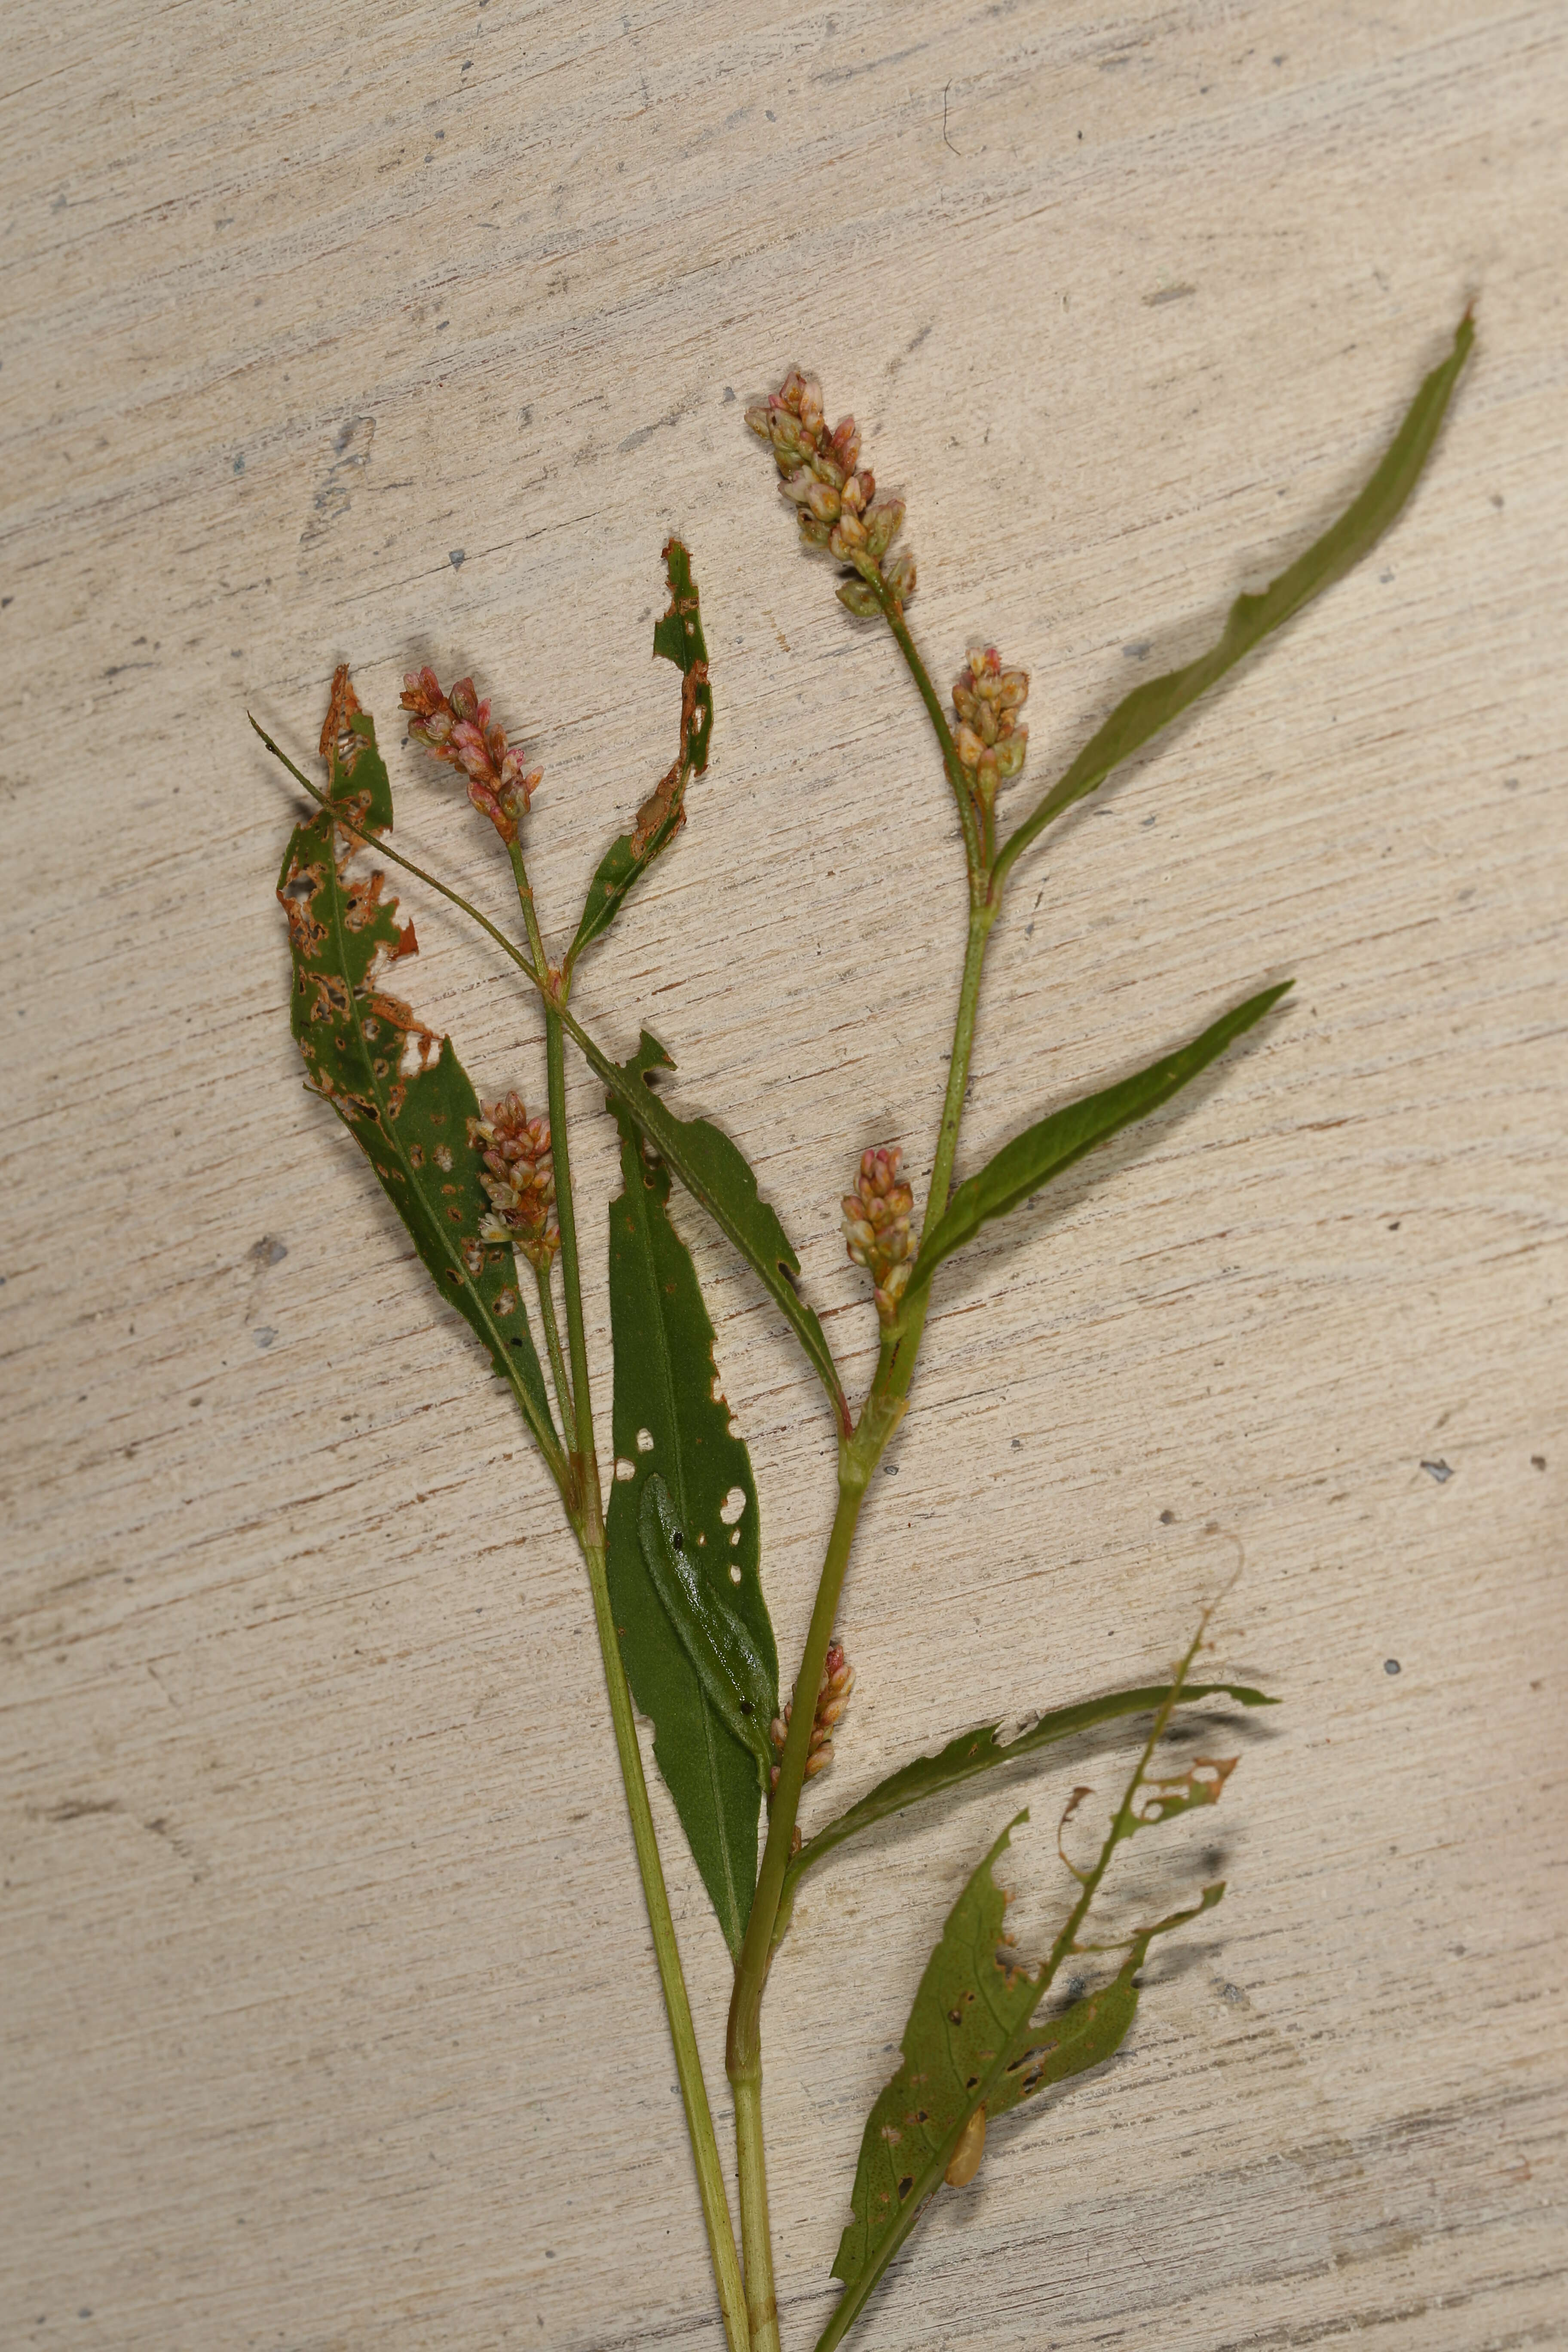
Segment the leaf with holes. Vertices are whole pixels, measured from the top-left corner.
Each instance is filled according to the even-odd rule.
[[[1045,1713],[1027,1730],[1004,1744],[998,1737],[1002,1726],[994,1722],[961,1734],[935,1754],[916,1759],[894,1772],[805,1842],[786,1870],[778,1931],[782,1937],[799,1878],[837,1847],[889,1817],[997,1767],[1009,1765],[1112,1720],[1158,1710],[1173,1697],[1173,1685],[1135,1686]],[[1249,1708],[1279,1704],[1253,1687],[1225,1684],[1184,1684],[1177,1703],[1187,1706],[1211,1697],[1226,1696]]]
[[[994,2122],[1031,2096],[1098,2066],[1117,2052],[1134,2021],[1140,1996],[1135,1979],[1154,1938],[1206,1914],[1224,1897],[1224,1882],[1205,1888],[1200,1902],[1139,1931],[1130,1941],[1122,1965],[1110,1983],[1073,2001],[1056,2017],[1033,2022],[1024,2043],[1008,2061],[986,2101],[987,2121]]]
[[[678,756],[653,793],[637,810],[633,832],[617,838],[595,872],[566,961],[570,972],[582,950],[612,924],[626,897],[685,822],[684,796],[689,777],[706,769],[711,735],[712,701],[697,586],[691,576],[689,550],[672,536],[663,550],[671,604],[654,629],[654,653],[675,663],[683,678]]]
[[[1437,436],[1458,379],[1475,339],[1468,310],[1456,331],[1449,356],[1426,375],[1383,458],[1363,489],[1324,534],[1258,594],[1243,594],[1233,604],[1219,639],[1205,654],[1180,668],[1145,682],[1122,699],[1050,791],[1008,840],[996,865],[1001,877],[1049,821],[1101,783],[1112,770],[1156,735],[1294,614],[1345,574],[1396,520],[1416,485]]]
[[[655,1726],[655,1752],[731,1952],[739,1950],[754,1891],[768,1725],[776,1710],[777,1654],[760,1580],[758,1505],[749,1454],[718,1389],[711,1328],[692,1262],[668,1218],[670,1174],[623,1118],[620,1192],[609,1209],[609,1281],[615,1368],[613,1433],[616,1460],[607,1517],[608,1576],[615,1620],[633,1696]],[[763,1745],[742,1739],[723,1699],[692,1653],[710,1637],[712,1677],[741,1658],[732,1678],[738,1697],[767,1716],[757,1727]],[[662,1600],[655,1573],[668,1538],[669,1582],[693,1588]],[[682,1606],[693,1625],[683,1639]]]
[[[962,2147],[955,2181],[971,2177],[984,2132],[976,2112],[1002,2113],[1051,2079],[1067,2080],[1117,2047],[1132,2015],[1124,2000],[1102,1997],[1068,2029],[1064,2019],[1035,2026],[1038,2006],[1068,1955],[1094,1948],[1079,1943],[1079,1934],[1118,1845],[1142,1829],[1218,1801],[1236,1759],[1198,1759],[1179,1777],[1152,1780],[1149,1768],[1172,1716],[1187,1692],[1186,1677],[1204,1637],[1211,1612],[1205,1609],[1195,1635],[1156,1706],[1154,1722],[1129,1777],[1091,1869],[1067,1863],[1079,1890],[1047,1956],[1033,1972],[1023,1966],[1003,1933],[1005,1899],[994,1884],[992,1866],[1027,1812],[1017,1814],[960,1895],[923,1975],[900,2046],[902,2063],[874,2105],[864,2133],[852,2199],[854,2220],[842,2237],[834,2272],[846,2287],[816,2348],[827,2352],[841,2341]],[[1211,1886],[1198,1905],[1142,1931],[1144,1942],[1213,1906],[1224,1889]],[[1077,1790],[1062,1819],[1065,1825],[1089,1790]]]
[[[983,1170],[957,1186],[934,1230],[922,1242],[906,1296],[916,1296],[928,1285],[941,1262],[973,1238],[984,1223],[1011,1210],[1061,1173],[1090,1150],[1168,1101],[1273,1007],[1293,984],[1288,982],[1265,990],[1229,1011],[1185,1044],[1130,1077],[1046,1117],[1001,1149]]]
[[[1021,1812],[997,1840],[955,1902],[921,1980],[900,2043],[901,2063],[873,2105],[864,2131],[852,2195],[854,2219],[843,2233],[833,2269],[847,2289],[823,2343],[838,2340],[942,2179],[971,2115],[1005,2067],[1016,2037],[1025,2032],[1046,1987],[1045,1972],[1024,1969],[1003,1940],[1006,1898],[994,1880],[993,1867],[1027,1812]]]
[[[449,1039],[437,1039],[389,985],[388,967],[416,951],[413,925],[400,926],[381,871],[354,872],[354,856],[392,822],[391,794],[370,715],[361,710],[345,670],[339,671],[322,742],[332,806],[295,829],[283,862],[277,892],[288,920],[293,972],[291,1026],[309,1073],[306,1085],[333,1108],[364,1152],[438,1288],[479,1337],[515,1397],[559,1485],[567,1477],[510,1249],[481,1243],[480,1224],[489,1207],[480,1181],[481,1155],[470,1133],[480,1106]]]

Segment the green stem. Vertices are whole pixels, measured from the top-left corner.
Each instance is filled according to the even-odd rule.
[[[903,617],[901,606],[878,579],[869,583],[881,604],[883,614],[921,697],[941,750],[944,769],[958,808],[973,892],[985,869],[975,807],[947,717]]]
[[[544,1329],[554,1388],[569,1444],[574,1423],[572,1391],[563,1356],[552,1294],[550,1265],[546,1264],[535,1268],[542,1320]]]
[[[763,2146],[761,2008],[771,1958],[782,1926],[779,1914],[799,1808],[818,1690],[867,1486],[905,1409],[929,1305],[929,1289],[921,1292],[903,1322],[885,1334],[875,1377],[856,1430],[839,1444],[839,1496],[803,1654],[758,1882],[736,1971],[728,2030],[726,2064],[735,2098],[737,2150],[749,2308],[773,2333],[753,2336],[754,2352],[777,2352],[775,2303]],[[931,1229],[947,1204],[967,1087],[986,947],[1000,907],[980,866],[975,815],[944,715],[898,607],[889,601],[883,609],[929,710],[963,823],[970,886],[970,918],[946,1090],[923,1231]]]
[[[763,2121],[760,2058],[754,2072],[734,2081],[735,2126],[741,2196],[742,2240],[748,2317],[752,2352],[781,2352],[772,2252]]]
[[[627,1808],[666,2007],[715,2279],[724,2319],[729,2352],[752,2352],[746,2301],[727,2196],[650,1808],[630,1695],[621,1657],[609,1594],[603,1538],[583,1542]]]

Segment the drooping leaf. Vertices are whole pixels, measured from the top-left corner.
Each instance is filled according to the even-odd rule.
[[[1115,2053],[1133,2022],[1140,1995],[1135,1980],[1153,1939],[1208,1912],[1223,1898],[1224,1882],[1205,1887],[1200,1902],[1133,1936],[1120,1970],[1110,1983],[1077,2000],[1057,2016],[1032,2024],[1022,2047],[1010,2058],[986,2101],[987,2117],[994,2122],[1036,2094],[1089,2070]]]
[[[288,919],[293,972],[290,1025],[308,1069],[307,1085],[334,1109],[363,1150],[438,1288],[488,1347],[497,1372],[508,1382],[559,1484],[566,1475],[511,1250],[480,1242],[479,1225],[489,1206],[479,1180],[481,1155],[470,1135],[480,1107],[450,1039],[438,1040],[392,990],[387,967],[416,951],[413,925],[400,926],[381,872],[355,875],[350,862],[367,836],[392,824],[391,793],[370,715],[360,710],[345,671],[339,672],[323,740],[331,806],[295,830],[280,871],[277,893]]]
[[[998,1766],[1007,1765],[1111,1720],[1157,1710],[1171,1697],[1173,1685],[1136,1686],[1047,1712],[1020,1736],[1004,1745],[999,1739],[1000,1723],[979,1727],[954,1738],[935,1754],[916,1759],[890,1775],[806,1841],[787,1868],[780,1907],[781,1921],[784,1919],[800,1877],[838,1846],[887,1818]],[[1179,1704],[1189,1705],[1224,1695],[1250,1708],[1279,1704],[1254,1687],[1224,1684],[1186,1684],[1182,1688]]]
[[[669,1171],[647,1154],[629,1121],[622,1120],[622,1190],[609,1210],[609,1278],[615,1365],[613,1430],[616,1461],[607,1515],[607,1563],[611,1598],[628,1680],[638,1706],[655,1724],[655,1753],[731,1951],[739,1950],[754,1891],[763,1785],[757,1759],[727,1727],[656,1589],[639,1530],[645,1495],[661,1480],[683,1540],[683,1557],[701,1578],[709,1607],[742,1629],[776,1693],[777,1652],[759,1576],[759,1513],[749,1454],[717,1390],[712,1330],[691,1261],[668,1220]]]
[[[1165,1103],[1268,1012],[1294,983],[1287,982],[1263,991],[1231,1010],[1183,1045],[1129,1077],[1046,1117],[1001,1149],[980,1172],[957,1186],[934,1230],[923,1238],[906,1296],[919,1295],[943,1259],[968,1242],[984,1223],[1006,1213],[1043,1187],[1095,1146]]]
[[[669,1111],[647,1083],[652,1072],[677,1066],[656,1039],[643,1030],[637,1053],[623,1066],[612,1061],[568,1009],[562,1013],[563,1025],[607,1090],[614,1107],[631,1119],[689,1192],[751,1265],[785,1316],[832,1401],[841,1430],[849,1427],[848,1410],[827,1341],[816,1315],[799,1297],[793,1284],[800,1262],[773,1209],[759,1196],[756,1175],[738,1146],[709,1119],[681,1119]]]
[[[1436,440],[1459,373],[1475,340],[1468,310],[1456,330],[1451,354],[1426,376],[1367,486],[1322,536],[1262,592],[1236,599],[1216,644],[1190,664],[1143,683],[1124,698],[1049,792],[1007,841],[994,868],[999,879],[1048,822],[1101,783],[1112,770],[1167,726],[1264,639],[1358,562],[1396,519],[1414,489]]]
[[[654,627],[654,653],[675,663],[683,677],[678,756],[649,798],[638,808],[633,831],[619,837],[602,859],[590,886],[580,923],[565,962],[569,972],[584,948],[610,926],[626,897],[685,822],[684,797],[689,776],[706,770],[710,741],[713,706],[697,588],[686,547],[672,536],[663,550],[671,604]]]

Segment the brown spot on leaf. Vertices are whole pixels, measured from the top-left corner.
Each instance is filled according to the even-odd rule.
[[[329,706],[320,741],[320,756],[327,762],[333,782],[337,769],[352,774],[360,750],[360,739],[354,735],[349,722],[361,713],[361,706],[352,684],[349,666],[341,664],[334,672]]]

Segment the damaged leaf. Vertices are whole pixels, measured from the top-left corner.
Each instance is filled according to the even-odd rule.
[[[1147,681],[1124,698],[1054,786],[1009,839],[993,868],[998,882],[1046,824],[1100,784],[1111,771],[1162,730],[1274,631],[1354,566],[1397,518],[1416,485],[1442,424],[1452,394],[1475,338],[1468,310],[1458,326],[1449,356],[1425,378],[1387,450],[1366,486],[1325,533],[1259,593],[1240,595],[1233,604],[1219,639],[1207,652],[1185,667]]]
[[[673,536],[663,550],[671,604],[654,629],[654,653],[673,662],[683,674],[677,758],[652,793],[637,810],[633,831],[619,837],[602,859],[593,879],[564,968],[570,972],[583,950],[611,925],[625,898],[685,823],[684,795],[689,777],[705,770],[711,740],[712,701],[697,586],[691,576],[689,551]]]
[[[664,1612],[700,1682],[704,1697],[732,1738],[749,1751],[760,1768],[759,1793],[765,1794],[773,1759],[767,1730],[778,1714],[777,1671],[769,1672],[725,1589],[727,1579],[706,1572],[684,1521],[662,1477],[655,1471],[645,1479],[638,1514],[638,1537],[644,1560]]]
[[[787,1868],[780,1907],[781,1935],[800,1878],[837,1846],[885,1819],[992,1769],[1009,1764],[1111,1720],[1158,1710],[1174,1696],[1174,1685],[1136,1686],[1048,1712],[1006,1745],[998,1739],[1001,1724],[986,1725],[960,1735],[933,1755],[919,1758],[893,1773],[807,1840]],[[1279,1704],[1254,1687],[1224,1684],[1188,1684],[1182,1687],[1178,1702],[1185,1706],[1223,1695],[1250,1708]]]
[[[873,2105],[863,2136],[852,2194],[853,2219],[843,2233],[832,2271],[847,2288],[821,2340],[819,2352],[840,2339],[951,2163],[973,2111],[987,2100],[1045,1990],[1045,1974],[1020,1967],[1003,1942],[1006,1897],[994,1881],[993,1867],[1026,1811],[1005,1828],[962,1892],[925,1968],[900,2042],[901,2063]]]
[[[1207,1888],[1198,1905],[1167,1917],[1132,1939],[1137,1958],[1105,1992],[1039,2028],[1033,2021],[1040,2002],[1068,1954],[1089,1949],[1078,1937],[1118,1845],[1139,1830],[1216,1801],[1235,1763],[1199,1759],[1176,1780],[1151,1780],[1149,1767],[1174,1709],[1187,1694],[1186,1675],[1205,1635],[1208,1610],[1159,1702],[1155,1717],[1090,1870],[1068,1864],[1079,1892],[1047,1956],[1033,1972],[1022,1965],[1003,1932],[1005,1898],[994,1884],[992,1866],[1026,1811],[1016,1816],[960,1895],[925,1970],[901,2043],[902,2064],[874,2105],[862,2141],[852,2199],[854,2219],[844,2233],[833,2270],[847,2289],[816,2347],[827,2352],[841,2340],[952,2161],[978,2106],[997,2116],[1037,2090],[1086,2070],[1121,2044],[1136,2006],[1133,1976],[1151,1939],[1213,1907],[1224,1886]],[[1090,1790],[1077,1789],[1063,1815],[1063,1826]]]
[[[696,1662],[669,1607],[661,1601],[644,1539],[644,1514],[667,1507],[669,1536],[681,1535],[680,1569],[725,1654],[750,1653],[740,1679],[761,1682],[736,1694],[768,1712],[757,1728],[763,1743],[776,1704],[777,1654],[759,1574],[759,1516],[750,1457],[717,1388],[712,1330],[691,1260],[668,1220],[669,1171],[647,1155],[630,1120],[622,1119],[621,1192],[609,1210],[609,1282],[615,1368],[613,1430],[616,1461],[607,1515],[607,1566],[612,1603],[628,1681],[638,1706],[655,1726],[655,1753],[731,1952],[740,1949],[757,1874],[758,1824],[766,1770],[754,1741],[744,1740]]]
[[[986,2103],[988,2117],[994,2121],[1016,2108],[1025,2099],[1092,2068],[1116,2053],[1134,2021],[1140,1994],[1135,1980],[1154,1938],[1196,1918],[1215,1906],[1226,1892],[1222,1882],[1205,1888],[1201,1901],[1140,1931],[1131,1939],[1121,1969],[1110,1983],[1076,2000],[1053,2018],[1033,2024],[1022,2047],[1016,2050],[991,2091]]]
[[[412,924],[401,928],[382,873],[355,874],[350,863],[369,835],[392,825],[391,793],[370,715],[361,710],[345,670],[338,671],[322,741],[331,806],[295,830],[283,862],[277,892],[288,920],[292,966],[291,1027],[307,1068],[307,1087],[331,1106],[363,1150],[437,1286],[488,1347],[497,1372],[509,1383],[559,1484],[565,1475],[511,1251],[479,1239],[489,1203],[479,1179],[482,1158],[471,1136],[480,1108],[450,1040],[437,1038],[388,985],[387,967],[416,950]]]
[[[914,1296],[926,1286],[942,1260],[972,1239],[984,1223],[1006,1213],[1057,1177],[1095,1146],[1154,1110],[1184,1087],[1237,1038],[1270,1011],[1294,983],[1287,982],[1263,991],[1231,1010],[1183,1045],[1128,1078],[1047,1116],[1002,1148],[982,1171],[957,1186],[934,1230],[923,1238],[906,1296]]]

